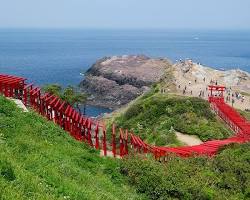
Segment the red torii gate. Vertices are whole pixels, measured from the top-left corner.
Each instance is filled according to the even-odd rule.
[[[133,150],[137,153],[152,153],[156,159],[165,159],[166,156],[170,154],[175,154],[182,157],[186,157],[196,155],[207,155],[211,156],[215,154],[221,146],[232,143],[242,143],[250,141],[250,123],[235,110],[224,102],[223,92],[225,91],[225,86],[209,85],[207,90],[211,91],[211,96],[209,96],[209,101],[212,109],[234,130],[236,134],[230,138],[222,140],[217,140],[206,142],[200,145],[177,147],[162,147],[152,146],[146,143],[138,136],[118,128],[113,124],[112,130],[110,136],[111,141],[108,144],[106,135],[107,131],[105,125],[90,118],[85,117],[79,113],[70,105],[54,95],[48,93],[42,94],[41,89],[30,84],[29,85],[25,83],[26,78],[0,74],[0,93],[7,97],[12,97],[21,99],[25,105],[28,105],[48,119],[57,123],[62,128],[67,131],[76,139],[80,141],[83,141],[94,148],[103,150],[105,157],[107,154],[107,146],[112,151],[114,158],[118,154],[117,149],[121,158]],[[116,129],[120,130],[119,138],[119,142],[117,142]],[[215,91],[218,94],[214,94]]]
[[[15,97],[19,98],[22,96],[24,85],[25,87],[25,82],[26,78],[25,78],[14,76],[2,74],[0,74],[0,93],[2,93],[7,97]]]
[[[210,85],[209,84],[208,89],[210,92],[209,98],[209,102],[212,102],[210,101],[212,96],[213,98],[214,96],[219,97],[219,99],[224,101],[224,92],[226,88],[225,87],[225,86],[214,85]],[[214,94],[215,91],[217,94]]]

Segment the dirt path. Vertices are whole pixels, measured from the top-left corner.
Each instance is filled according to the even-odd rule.
[[[107,157],[109,157],[114,158],[113,153],[112,151],[107,151]],[[103,157],[104,157],[104,151],[102,150],[100,150],[100,156]],[[116,155],[116,158],[120,159],[121,158],[120,155]]]
[[[17,99],[9,98],[8,99],[14,102],[17,106],[18,107],[22,109],[24,113],[25,112],[30,112],[28,110],[21,100]]]
[[[179,132],[176,132],[176,135],[178,140],[186,145],[190,146],[202,144],[203,143],[197,136],[184,134]]]

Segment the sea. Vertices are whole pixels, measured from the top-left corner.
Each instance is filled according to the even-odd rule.
[[[78,86],[84,77],[83,74],[88,69],[99,59],[106,56],[121,55],[145,55],[157,58],[168,58],[174,62],[181,59],[191,59],[204,65],[219,69],[228,69],[237,68],[250,72],[250,31],[242,30],[141,30],[121,30],[75,29],[0,29],[0,73],[6,73],[26,77],[29,81],[41,86],[46,84],[57,83],[64,86],[71,85]],[[97,116],[111,110],[98,107],[87,106],[87,116]]]

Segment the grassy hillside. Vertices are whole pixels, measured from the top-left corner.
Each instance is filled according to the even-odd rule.
[[[13,103],[6,100],[0,96],[0,199],[9,199],[13,200],[28,199],[77,199],[81,200],[102,199],[191,199],[250,199],[250,144],[238,145],[231,145],[230,148],[225,148],[220,154],[213,158],[208,158],[204,157],[183,159],[175,157],[169,157],[168,162],[163,164],[150,159],[146,159],[139,157],[128,157],[122,161],[99,157],[99,152],[89,148],[71,138],[68,134],[52,123],[45,120],[33,112],[27,113],[20,112]],[[159,97],[154,95],[148,95],[143,97],[140,101],[148,100],[148,98]],[[176,97],[164,98],[161,102],[168,102],[168,98],[173,102],[172,98],[176,101]],[[203,113],[199,115],[203,117],[212,113]],[[219,123],[214,119],[214,115],[211,115],[214,123]],[[180,98],[180,102],[184,99],[184,103],[188,100],[184,98]],[[201,102],[202,108],[204,108],[204,102]],[[200,100],[195,99],[199,104]],[[197,109],[202,113],[202,109]]]
[[[27,113],[20,112],[13,103],[8,101],[0,96],[0,199],[10,199],[16,200],[39,199],[43,200],[62,199],[86,200],[97,199],[143,199],[143,197],[136,194],[134,190],[127,185],[126,178],[120,174],[119,165],[119,160],[114,160],[99,157],[99,152],[88,148],[81,143],[74,140],[65,132],[51,122],[47,121],[33,112]]]
[[[248,111],[249,112],[245,111],[239,110],[237,111],[241,113],[240,114],[246,118],[246,119],[250,121],[250,112]]]
[[[177,157],[169,157],[167,163],[162,164],[153,160],[146,160],[139,157],[137,159],[129,158],[123,162],[122,169],[123,173],[130,179],[130,183],[136,187],[139,192],[147,194],[150,199],[159,199],[163,200],[168,199],[199,199],[206,200],[210,199],[229,200],[235,200],[250,199],[250,143],[242,145],[231,145],[230,148],[225,148],[220,154],[213,158],[202,157],[181,159]]]
[[[150,143],[155,143],[158,145],[178,145],[173,129],[180,132],[192,135],[197,135],[201,140],[205,141],[213,139],[218,139],[227,138],[231,133],[217,117],[212,112],[209,106],[209,103],[201,99],[193,97],[192,98],[173,95],[161,94],[158,91],[156,87],[149,93],[139,98],[131,104],[124,111],[117,114],[108,122],[114,121],[118,126],[132,130]]]

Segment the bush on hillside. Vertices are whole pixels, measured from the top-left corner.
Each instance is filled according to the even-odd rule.
[[[250,193],[250,144],[239,145],[235,144],[223,149],[220,154],[212,158],[204,157],[197,157],[184,159],[173,156],[174,157],[169,157],[167,163],[161,163],[148,159],[146,160],[139,157],[130,157],[122,161],[121,170],[129,179],[130,183],[134,185],[138,192],[145,193],[151,199],[202,199],[230,199],[234,200],[241,199],[250,199]]]
[[[168,137],[169,131],[172,126],[177,131],[187,134],[193,135],[197,135],[201,140],[205,141],[213,139],[221,139],[229,137],[231,133],[216,117],[211,110],[208,102],[198,98],[192,98],[176,96],[169,96],[151,93],[150,94],[142,97],[129,107],[125,112],[114,119],[117,125],[120,127],[131,130],[144,139],[153,143],[164,145],[172,145],[174,141],[166,140],[164,136]],[[136,126],[140,123],[140,127]],[[178,142],[176,139],[176,145]]]

